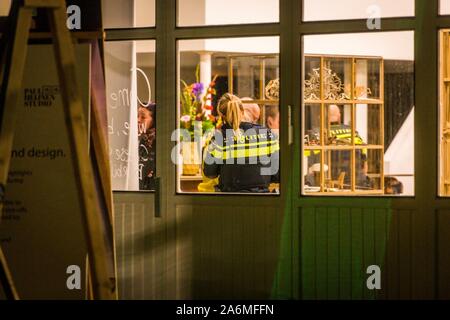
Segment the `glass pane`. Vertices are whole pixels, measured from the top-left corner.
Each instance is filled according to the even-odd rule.
[[[232,93],[241,97],[246,97],[252,100],[262,100],[262,92],[261,87],[264,83],[261,76],[263,71],[261,64],[262,59],[252,56],[246,56],[242,57],[233,57],[230,62],[233,69],[233,82]]]
[[[370,0],[303,0],[304,6],[304,21],[338,20],[349,19],[368,19],[368,25],[373,26],[373,29],[377,27],[375,18],[393,17],[414,16],[414,0],[398,0],[394,1],[390,0],[380,0],[376,1]]]
[[[11,0],[2,0],[0,3],[0,16],[8,16],[11,4]]]
[[[442,30],[440,36],[440,95],[440,145],[440,157],[439,192],[440,196],[450,197],[450,30]]]
[[[440,14],[443,15],[449,15],[450,13],[450,0],[440,0]]]
[[[382,145],[384,141],[383,140],[383,130],[382,126],[383,120],[382,109],[383,111],[382,105],[377,105],[357,104],[355,110],[355,125],[356,133],[357,137],[361,139],[365,144],[370,145]]]
[[[321,191],[322,180],[324,182],[324,176],[322,177],[321,163],[322,159],[321,157],[322,153],[321,150],[311,148],[311,149],[304,150],[303,157],[303,162],[304,166],[303,171],[306,173],[304,177],[304,188],[305,192],[312,193],[316,193]]]
[[[309,101],[322,100],[321,93],[321,76],[322,78],[321,71],[321,57],[305,56],[304,61],[304,72],[305,76],[304,87],[304,100]]]
[[[380,99],[381,95],[380,86],[380,81],[381,59],[354,59],[355,67],[355,78],[354,99],[359,100]]]
[[[279,22],[279,0],[229,0],[225,1],[221,0],[177,0],[178,22],[178,26],[195,26],[218,25],[241,24],[264,23],[274,23]]]
[[[323,131],[321,135],[321,116],[322,108],[321,104],[305,104],[304,109],[305,110],[304,117],[304,124],[305,132],[304,141],[305,147],[313,147],[318,145],[322,145],[321,137],[323,133]]]
[[[352,105],[348,104],[324,104],[324,131],[325,145],[340,146],[348,146],[352,145],[352,134],[354,129],[352,127]],[[356,133],[355,138],[356,140]]]
[[[103,25],[105,29],[110,28],[122,28],[145,27],[151,27],[155,26],[155,0],[102,0],[102,5]]]
[[[279,90],[280,85],[278,55],[279,57],[279,37],[260,37],[258,38],[241,38],[186,40],[178,41],[179,57],[179,107],[178,112],[180,133],[176,135],[179,147],[177,151],[178,185],[178,192],[203,192],[276,193],[279,189]]]
[[[403,192],[402,188],[403,184],[397,183],[392,179],[393,177],[386,176],[383,180],[381,180],[383,167],[382,166],[382,150],[372,149],[362,149],[356,151],[361,153],[361,163],[357,164],[357,184],[356,186],[357,190],[367,192],[376,192],[384,189],[386,194],[393,195],[398,194],[402,194]],[[388,182],[389,186],[383,188],[384,181]]]
[[[344,191],[350,195],[360,194],[414,195],[414,32],[384,32],[379,33],[320,35],[304,36],[304,69],[303,144],[305,157],[303,166],[304,192],[312,192],[306,183],[312,165],[316,164],[324,170],[321,188],[317,194],[332,191]],[[337,188],[326,181],[345,181]],[[395,192],[387,187],[395,184]],[[324,159],[317,158],[323,153]]]
[[[338,100],[348,100],[352,99],[351,91],[352,85],[352,59],[325,57],[323,69],[321,73],[323,77],[323,82],[322,84],[324,93],[322,99],[335,101]]]
[[[331,150],[325,152],[325,163],[324,167],[325,185],[325,191],[330,192],[347,192],[351,191],[353,178],[352,175],[352,159],[353,155],[351,150]],[[357,162],[360,160],[358,158]]]
[[[113,190],[122,191],[153,190],[156,171],[156,123],[155,84],[155,41],[139,41],[105,42],[105,51],[106,85],[107,92],[108,124],[110,156]]]

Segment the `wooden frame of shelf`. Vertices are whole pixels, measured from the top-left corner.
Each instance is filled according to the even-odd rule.
[[[233,84],[235,60],[241,58],[249,58],[260,59],[259,64],[259,82],[258,86],[259,92],[259,96],[254,99],[246,101],[246,103],[251,103],[258,104],[261,110],[260,119],[261,124],[265,125],[265,110],[264,105],[274,105],[279,106],[279,100],[273,100],[267,99],[265,95],[266,79],[266,59],[279,59],[279,54],[235,54],[228,56],[228,75],[229,79],[228,84],[228,91],[234,94],[234,84]]]
[[[440,30],[440,71],[439,69],[440,75],[440,154],[439,195],[446,197],[450,196],[450,29]]]
[[[329,55],[305,55],[305,59],[310,58],[320,59],[320,95],[319,99],[313,100],[309,99],[304,101],[304,105],[320,105],[320,144],[316,145],[303,145],[303,151],[320,151],[320,192],[312,192],[304,191],[308,195],[338,195],[342,196],[367,195],[380,195],[384,194],[384,152],[385,148],[384,141],[384,62],[382,57],[378,57]],[[349,99],[325,99],[326,96],[324,84],[324,72],[327,61],[338,60],[346,61],[351,64],[350,96]],[[350,105],[351,109],[351,144],[347,145],[328,145],[326,142],[330,128],[330,124],[326,119],[326,106],[331,104],[342,105]],[[356,118],[358,105],[375,105],[379,106],[379,144],[358,145],[355,143],[356,139]],[[382,153],[381,159],[376,159],[374,164],[378,164],[380,172],[375,174],[380,177],[379,189],[369,190],[359,190],[356,182],[357,150],[380,150]],[[331,166],[331,151],[351,151],[350,162],[351,173],[350,188],[348,191],[329,192],[327,186],[327,180],[331,180],[331,170],[324,171],[325,165]],[[372,99],[365,97],[359,100],[356,94],[357,74],[356,65],[356,60],[379,61],[379,97]],[[304,74],[308,74],[307,70]],[[367,159],[368,162],[372,159]]]

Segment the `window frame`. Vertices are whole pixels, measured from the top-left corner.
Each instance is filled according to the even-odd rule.
[[[156,27],[119,29],[105,29],[105,41],[134,40],[156,40],[157,79],[156,87],[171,86],[176,91],[176,84],[172,73],[176,71],[173,65],[165,64],[160,54],[169,54],[174,56],[169,60],[174,61],[176,53],[176,41],[186,39],[250,36],[280,36],[280,72],[284,74],[281,92],[281,123],[288,124],[289,128],[282,128],[283,142],[281,147],[285,155],[281,165],[282,177],[286,183],[280,185],[280,193],[286,195],[288,190],[294,197],[294,202],[301,206],[307,200],[309,205],[320,204],[322,197],[314,197],[302,194],[301,181],[297,178],[301,177],[300,146],[302,94],[295,94],[294,86],[302,81],[303,75],[301,62],[302,58],[302,37],[306,35],[346,33],[377,32],[367,30],[366,19],[329,21],[303,21],[303,2],[299,0],[280,0],[280,23],[190,27],[180,27],[176,26],[177,16],[176,0],[156,0]],[[385,196],[372,198],[393,199],[402,207],[414,207],[417,200],[425,201],[437,208],[447,208],[444,201],[449,199],[439,197],[439,165],[438,146],[439,142],[438,111],[438,36],[440,28],[450,28],[450,16],[440,16],[438,0],[415,0],[415,17],[381,18],[382,31],[414,31],[415,53],[415,95],[416,99],[415,144],[415,197],[394,197]],[[166,93],[155,91],[158,103],[173,103],[173,90]],[[343,199],[336,197],[336,202],[354,199],[356,204],[364,204],[366,200],[358,196],[350,196]],[[432,159],[428,161],[416,151],[422,147]],[[175,181],[175,172],[162,172],[169,175],[169,179]],[[426,86],[418,82],[425,77],[430,80]],[[423,106],[433,105],[430,115]],[[422,124],[417,119],[426,115],[426,121]],[[426,133],[430,126],[436,130]],[[196,196],[206,200],[211,197]],[[286,61],[291,61],[287,68]],[[160,67],[168,68],[162,71]],[[425,55],[428,59],[425,64]]]

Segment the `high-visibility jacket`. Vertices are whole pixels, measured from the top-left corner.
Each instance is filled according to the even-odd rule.
[[[340,145],[352,145],[352,130],[350,126],[346,125],[332,125],[330,128],[328,138],[328,144],[333,144],[333,140],[335,140],[335,144]],[[355,145],[364,145],[365,143],[356,131],[354,139],[355,141]],[[317,149],[312,152],[309,150],[305,150],[303,155],[308,157],[312,155],[316,155],[320,153]],[[367,149],[362,149],[361,152],[363,160],[366,160],[367,154]]]
[[[279,182],[279,151],[280,149],[278,137],[269,129],[249,123],[241,123],[239,132],[234,132],[231,127],[226,124],[213,137],[207,147],[204,160],[203,169],[204,175],[209,178],[214,178],[219,177],[218,190],[225,192],[268,192],[268,187],[271,182]]]

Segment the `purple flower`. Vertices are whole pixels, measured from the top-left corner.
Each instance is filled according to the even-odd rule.
[[[203,83],[197,82],[199,83],[194,83],[193,87],[192,92],[197,99],[199,98],[199,96],[203,93],[204,87]]]

